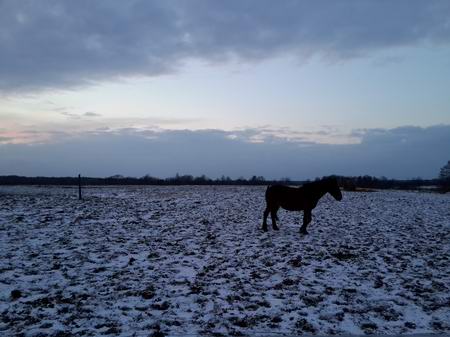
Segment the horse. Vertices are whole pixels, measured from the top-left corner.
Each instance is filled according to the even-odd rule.
[[[262,229],[263,231],[267,231],[267,217],[271,212],[272,226],[274,230],[279,230],[276,224],[276,220],[278,220],[277,213],[280,207],[289,211],[304,211],[303,218],[303,224],[300,229],[300,234],[308,234],[306,229],[312,218],[311,212],[316,206],[320,198],[321,198],[327,193],[329,193],[338,201],[342,200],[342,195],[336,177],[328,177],[320,180],[305,184],[297,188],[295,188],[283,185],[276,185],[268,186],[265,193],[266,207],[264,214]]]

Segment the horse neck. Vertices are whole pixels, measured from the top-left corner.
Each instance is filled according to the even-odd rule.
[[[318,188],[313,190],[313,196],[316,200],[316,202],[324,196],[328,191],[329,190],[325,187],[327,186],[319,185]]]

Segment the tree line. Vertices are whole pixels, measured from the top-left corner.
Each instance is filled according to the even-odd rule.
[[[198,176],[176,174],[174,177],[164,178],[159,178],[148,175],[139,178],[133,177],[127,177],[120,175],[116,175],[109,177],[102,178],[90,177],[82,177],[82,184],[85,185],[265,185],[279,183],[300,184],[303,182],[292,182],[288,179],[272,180],[267,180],[261,176],[254,176],[248,179],[242,177],[235,179],[225,176],[216,179],[212,179],[204,175]],[[78,185],[78,177],[29,177],[12,175],[0,176],[0,185]]]
[[[204,175],[198,176],[176,174],[176,176],[162,179],[148,175],[139,178],[135,177],[127,177],[120,175],[102,178],[88,177],[82,177],[82,184],[85,185],[269,185],[276,184],[301,185],[312,180],[299,181],[285,178],[277,180],[267,180],[262,176],[253,176],[249,178],[242,177],[235,179],[225,176],[214,179],[209,178]],[[410,190],[419,189],[425,186],[435,186],[441,190],[446,191],[450,191],[450,179],[424,179],[418,178],[405,180],[391,179],[384,177],[376,177],[366,175],[353,177],[339,176],[335,176],[344,190],[351,191],[355,191],[359,189],[401,189]],[[0,176],[0,185],[78,185],[78,177],[29,177],[13,175]]]
[[[449,191],[450,179],[427,179],[417,178],[401,180],[397,179],[389,179],[385,177],[375,177],[366,175],[364,176],[349,177],[341,176],[337,176],[340,186],[342,186],[344,190],[351,191],[355,191],[359,189],[389,189],[412,190],[422,189],[425,187],[434,187],[439,190]]]

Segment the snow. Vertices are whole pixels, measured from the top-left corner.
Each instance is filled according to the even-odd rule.
[[[158,331],[168,336],[193,335],[342,334],[450,333],[450,195],[389,191],[344,193],[344,201],[338,202],[328,196],[324,197],[314,211],[308,237],[299,235],[300,213],[280,211],[280,230],[265,233],[260,230],[264,205],[264,187],[89,187],[84,190],[84,201],[77,200],[77,189],[69,187],[3,187],[0,191],[0,335],[64,335],[91,336],[104,334],[122,336],[149,336]],[[14,290],[21,291],[18,299],[11,295]]]

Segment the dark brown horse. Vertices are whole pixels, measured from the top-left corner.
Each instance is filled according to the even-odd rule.
[[[282,185],[274,185],[267,188],[265,196],[266,200],[266,208],[264,212],[263,224],[262,229],[267,232],[267,217],[271,212],[272,226],[275,231],[279,229],[276,224],[277,216],[277,211],[281,208],[291,211],[304,211],[303,220],[303,224],[300,229],[300,233],[307,234],[306,229],[312,218],[311,212],[316,206],[320,198],[322,198],[326,193],[330,193],[335,199],[339,201],[343,198],[336,178],[330,177],[315,182],[307,183],[300,187],[294,188]]]

